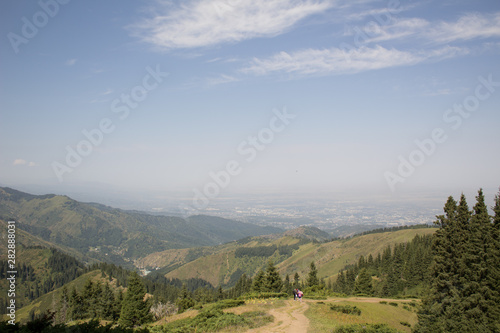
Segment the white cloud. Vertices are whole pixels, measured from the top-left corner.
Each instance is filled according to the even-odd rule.
[[[371,48],[363,46],[357,49],[345,50],[338,48],[333,48],[321,50],[315,49],[307,49],[298,51],[291,53],[282,52],[266,59],[261,59],[255,58],[251,65],[240,70],[246,74],[263,75],[274,74],[288,74],[301,76],[312,75],[329,75],[346,74],[392,67],[414,65],[426,61],[438,61],[447,58],[467,53],[466,49],[454,47],[446,47],[434,50],[410,52],[393,49],[387,49],[381,46]]]
[[[103,96],[108,95],[113,93],[113,90],[109,89],[107,89],[107,90],[101,93],[100,96]]]
[[[72,66],[76,64],[77,60],[78,59],[72,58],[74,59],[70,59],[65,62],[65,65],[70,66]]]
[[[451,22],[431,22],[427,20],[419,18],[402,18],[387,20],[387,24],[382,24],[372,21],[368,24],[362,27],[352,27],[346,31],[346,35],[353,36],[363,43],[377,43],[390,40],[395,40],[411,37],[416,37],[433,42],[433,43],[442,44],[479,38],[500,37],[500,13],[487,15],[472,13],[468,13]]]
[[[207,79],[207,84],[208,86],[212,86],[227,83],[240,81],[240,79],[236,78],[236,77],[223,74],[217,77]]]
[[[29,167],[33,167],[37,165],[36,164],[35,162],[29,162],[28,165]]]
[[[432,40],[439,43],[446,43],[461,40],[468,40],[477,38],[500,37],[500,13],[496,13],[491,15],[473,14],[467,14],[461,17],[455,22],[442,22],[437,25],[426,32],[427,37]]]
[[[132,31],[144,41],[164,49],[189,48],[203,47],[226,43],[236,42],[259,37],[272,37],[286,32],[299,21],[310,15],[321,13],[332,6],[331,1],[323,0],[308,0],[304,1],[292,0],[256,0],[252,1],[234,0],[202,0],[200,1],[189,1],[163,15],[158,14],[132,27]]]

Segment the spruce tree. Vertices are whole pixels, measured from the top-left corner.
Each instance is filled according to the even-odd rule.
[[[195,305],[195,303],[191,296],[191,295],[187,289],[187,288],[186,284],[183,284],[182,287],[178,300],[177,299],[178,312],[181,313]]]
[[[441,227],[435,234],[433,243],[434,261],[432,272],[432,281],[429,295],[424,299],[422,309],[418,312],[419,320],[414,332],[500,332],[500,298],[499,294],[500,266],[498,235],[487,210],[482,189],[476,198],[476,203],[471,213],[462,194],[458,207],[451,196],[445,205],[445,215],[438,216],[437,224]]]
[[[366,268],[362,268],[356,280],[354,289],[354,293],[357,294],[363,294],[371,296],[373,293],[372,279]]]
[[[133,272],[129,278],[127,290],[124,296],[122,304],[119,322],[121,326],[130,328],[144,324],[152,320],[152,316],[149,311],[150,309],[150,305],[148,301],[144,299],[146,293],[144,285],[136,272]]]
[[[257,273],[253,280],[252,290],[257,292],[261,292],[265,290],[265,274],[263,270],[261,268]]]
[[[494,226],[498,229],[500,229],[500,190],[499,192],[495,197],[495,204],[492,208],[492,209],[494,213],[493,220]]]
[[[114,313],[115,297],[113,292],[111,288],[110,287],[109,283],[106,283],[102,291],[102,295],[100,303],[101,311],[101,318],[107,320],[112,320],[116,319],[117,316],[118,315]]]
[[[343,270],[341,270],[337,277],[337,281],[336,279],[334,290],[337,292],[342,293],[347,293],[346,279]]]
[[[300,277],[298,273],[296,272],[294,275],[293,289],[298,289],[300,286]]]
[[[273,262],[270,260],[268,263],[266,270],[265,279],[264,285],[265,291],[276,292],[280,292],[282,285],[282,281],[280,276]]]
[[[290,278],[288,274],[286,274],[284,282],[282,287],[282,291],[287,293],[290,294],[291,294],[292,290],[290,280]]]
[[[311,287],[314,286],[319,285],[319,281],[317,275],[317,270],[315,265],[313,261],[310,264],[310,270],[308,274],[307,282],[307,286]]]

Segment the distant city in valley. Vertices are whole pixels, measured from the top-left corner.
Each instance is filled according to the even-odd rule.
[[[220,196],[210,201],[206,208],[198,210],[193,207],[192,196],[188,193],[178,193],[142,192],[109,190],[100,192],[74,191],[67,192],[55,191],[59,194],[65,194],[77,200],[85,202],[95,202],[126,210],[137,210],[155,214],[187,217],[200,214],[216,216],[261,225],[273,226],[285,229],[290,229],[303,225],[313,226],[330,231],[343,226],[356,225],[360,227],[356,231],[362,231],[364,226],[368,229],[426,223],[431,224],[436,220],[435,216],[441,214],[443,204],[450,193],[410,194],[389,197],[370,195],[363,197],[352,194],[331,193],[319,194],[306,193],[300,194],[236,194]],[[45,194],[51,192],[38,190],[36,194]]]

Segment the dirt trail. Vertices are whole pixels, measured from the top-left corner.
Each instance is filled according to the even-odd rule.
[[[309,326],[309,319],[303,313],[309,308],[308,302],[303,300],[302,302],[290,300],[285,300],[285,306],[271,310],[269,313],[274,316],[274,321],[268,325],[247,331],[247,333],[273,333],[277,332],[290,333],[306,333]]]

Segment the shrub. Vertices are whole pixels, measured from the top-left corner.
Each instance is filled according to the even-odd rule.
[[[397,307],[398,305],[398,303],[392,302],[390,302],[389,305]]]
[[[383,304],[387,304],[387,301],[381,301],[378,303]]]
[[[239,300],[242,300],[255,298],[259,299],[274,298],[287,298],[289,294],[282,292],[279,293],[275,292],[262,292],[258,293],[248,293],[243,295],[239,297]]]
[[[411,327],[411,326],[412,325],[407,322],[401,321],[400,324],[404,326]]]
[[[339,327],[333,332],[338,333],[356,333],[360,332],[371,333],[399,333],[396,329],[391,328],[385,324],[354,324],[350,325],[347,325]]]
[[[217,303],[206,304],[203,308],[207,310],[215,309],[219,309],[220,310],[228,308],[235,307],[245,304],[245,301],[240,299],[226,299],[216,302]]]
[[[346,314],[361,315],[361,310],[355,306],[345,305],[346,306],[338,305],[332,305],[331,304],[330,309],[337,312],[345,313]]]

